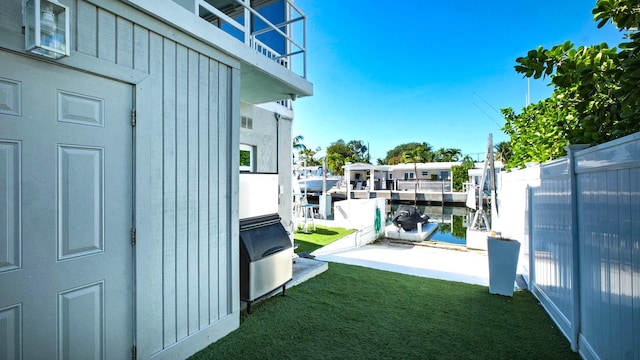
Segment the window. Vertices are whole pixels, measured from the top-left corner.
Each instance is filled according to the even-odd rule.
[[[428,177],[429,176],[429,172],[427,171],[423,171],[421,175],[424,177]]]
[[[241,116],[241,128],[247,129],[251,130],[253,127],[253,119],[249,117],[243,116]]]
[[[393,180],[393,174],[391,173],[388,174],[388,179],[391,180]]]
[[[415,174],[412,172],[405,172],[404,175],[404,179],[406,180],[413,179],[415,178]]]
[[[245,172],[253,172],[254,154],[254,147],[249,145],[240,144],[240,171]]]

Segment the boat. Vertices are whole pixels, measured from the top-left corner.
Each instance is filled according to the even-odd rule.
[[[326,191],[337,185],[341,181],[340,177],[330,174],[326,174],[325,178],[323,179],[323,166],[316,166],[314,167],[304,167],[297,170],[297,180],[299,187],[301,193],[306,193],[319,194],[323,192],[323,181],[326,181]]]
[[[398,208],[392,220],[393,223],[396,227],[401,228],[406,231],[416,230],[419,224],[423,225],[428,222],[429,216],[420,212],[416,206],[402,205],[398,207]]]
[[[434,234],[438,227],[437,224],[428,222],[429,216],[420,212],[415,206],[401,205],[395,213],[391,224],[385,227],[385,237],[391,239],[404,240],[418,242],[424,241],[428,239]]]

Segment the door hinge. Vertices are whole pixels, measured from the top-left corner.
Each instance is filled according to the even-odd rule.
[[[136,245],[136,230],[137,229],[133,228],[131,230],[131,245],[134,246]]]
[[[136,119],[137,117],[136,110],[132,110],[131,115],[131,123],[132,127],[135,127],[136,125]]]
[[[134,344],[134,346],[132,346],[132,360],[136,360],[137,358],[137,348]]]

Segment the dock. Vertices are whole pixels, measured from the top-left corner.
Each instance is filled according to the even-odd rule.
[[[412,242],[420,242],[428,240],[434,233],[438,228],[438,224],[434,223],[425,223],[424,225],[419,223],[417,229],[409,231],[406,231],[392,224],[386,226],[384,232],[385,238],[389,239],[398,240],[402,240]]]

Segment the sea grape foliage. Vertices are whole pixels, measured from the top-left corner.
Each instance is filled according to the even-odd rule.
[[[598,0],[592,12],[600,28],[610,22],[625,34],[625,40],[617,47],[610,47],[605,43],[597,45],[576,47],[569,41],[548,49],[541,47],[529,51],[526,56],[517,58],[515,70],[526,77],[537,79],[549,76],[554,90],[551,97],[526,107],[518,115],[510,108],[502,110],[506,122],[503,130],[510,136],[511,154],[508,167],[522,167],[528,161],[543,162],[565,155],[564,146],[571,144],[598,144],[640,131],[640,34],[637,30],[640,25],[640,0]]]

